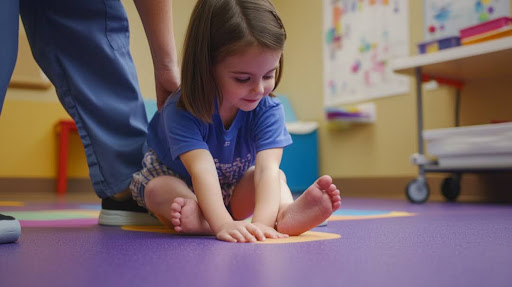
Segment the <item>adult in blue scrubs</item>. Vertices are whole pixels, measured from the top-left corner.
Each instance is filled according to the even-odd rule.
[[[85,149],[91,179],[95,192],[103,201],[100,223],[110,225],[139,224],[136,218],[118,218],[126,211],[136,212],[131,215],[145,215],[131,200],[124,201],[130,194],[127,190],[133,174],[140,169],[146,135],[147,121],[143,99],[140,92],[136,71],[129,49],[129,32],[127,15],[120,0],[0,0],[0,115],[8,85],[17,58],[19,21],[20,14],[35,60],[56,88],[58,97],[63,106],[75,122]],[[179,82],[179,72],[172,23],[172,0],[134,0],[145,30],[152,53],[158,106],[162,105],[168,95],[178,88]]]

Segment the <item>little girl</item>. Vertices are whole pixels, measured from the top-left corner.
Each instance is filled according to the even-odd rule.
[[[303,233],[323,222],[341,205],[340,193],[329,176],[322,176],[305,191],[295,202],[286,183],[286,177],[279,167],[284,147],[293,142],[284,124],[284,112],[281,104],[271,93],[279,83],[283,66],[283,51],[286,34],[282,22],[269,0],[198,0],[191,17],[184,46],[181,89],[169,97],[162,109],[151,120],[148,132],[148,150],[143,161],[143,169],[135,174],[130,188],[135,199],[152,213],[163,223],[181,234],[201,234],[214,235],[220,240],[232,242],[249,242],[262,241],[266,238],[282,238]],[[252,215],[252,221],[244,220]]]

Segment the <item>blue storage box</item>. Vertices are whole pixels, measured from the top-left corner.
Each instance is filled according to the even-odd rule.
[[[418,44],[418,49],[420,54],[430,53],[437,52],[437,51],[449,48],[460,46],[460,37],[456,36],[452,36],[454,37],[450,37],[422,43]]]
[[[283,104],[285,112],[285,119],[288,130],[292,137],[293,144],[284,149],[283,156],[280,167],[287,176],[287,183],[293,193],[302,192],[310,186],[319,176],[318,157],[318,124],[315,122],[303,122],[298,120],[287,97],[279,94],[278,98]]]

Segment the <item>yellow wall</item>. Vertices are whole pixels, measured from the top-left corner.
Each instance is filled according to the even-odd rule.
[[[54,129],[54,124],[60,119],[69,117],[58,101],[54,88],[45,89],[32,89],[9,88],[3,108],[0,120],[0,178],[9,177],[51,178],[56,176],[57,164],[57,139]],[[123,1],[130,20],[131,39],[130,44],[133,57],[138,70],[139,80],[142,93],[147,98],[155,98],[152,62],[147,42],[142,25],[132,1]],[[68,172],[68,176],[81,178],[88,177],[88,171],[83,148],[77,135],[72,135],[71,139]],[[177,12],[173,14],[176,31],[176,38],[178,46],[180,52],[189,16],[195,1],[174,1],[174,7]],[[20,51],[18,64],[26,62],[24,57],[32,57],[26,54],[27,42],[21,25],[20,28]]]
[[[414,87],[411,81],[411,93],[376,100],[378,119],[375,124],[358,126],[343,130],[333,130],[328,128],[323,117],[322,16],[322,0],[273,0],[288,31],[285,63],[284,78],[277,92],[288,95],[300,119],[319,121],[321,172],[330,174],[334,177],[409,176],[416,174],[416,168],[408,163],[409,156],[417,150],[417,137]],[[0,177],[54,177],[56,170],[56,140],[52,124],[66,115],[57,100],[54,89],[44,90],[9,89],[0,121]],[[512,119],[511,107],[512,103],[507,80],[490,83],[472,83],[464,90],[461,108],[462,124],[473,124],[486,123],[492,119]],[[142,93],[147,98],[154,98],[153,72],[148,47],[141,24],[132,1],[123,1],[130,18],[132,56],[137,66]],[[454,94],[451,88],[443,87],[437,90],[427,92],[424,98],[425,124],[426,129],[453,126]],[[177,43],[180,52],[189,16],[195,1],[174,1],[175,8],[174,19]],[[422,41],[422,28],[423,14],[421,1],[410,1],[410,21],[411,54],[416,54],[416,43]],[[77,136],[72,137],[69,173],[71,177],[88,177],[84,154]]]
[[[299,118],[306,120],[317,120],[321,122],[319,147],[320,151],[321,172],[330,174],[334,177],[366,177],[411,176],[417,174],[417,168],[409,164],[409,156],[417,150],[416,103],[414,81],[411,81],[411,91],[407,94],[383,98],[375,100],[378,120],[374,124],[357,126],[344,130],[331,130],[326,126],[322,108],[323,74],[322,61],[322,25],[323,1],[299,0],[273,0],[287,29],[289,37],[287,41],[284,78],[277,92],[289,95],[292,104],[297,112]],[[487,123],[492,119],[503,119],[512,120],[510,89],[505,80],[497,83],[470,83],[464,91],[461,106],[462,125]],[[450,88],[442,87],[437,90],[426,92],[424,98],[425,128],[437,128],[454,126],[454,91]],[[409,1],[411,54],[417,54],[416,44],[423,40],[423,14],[422,1]]]

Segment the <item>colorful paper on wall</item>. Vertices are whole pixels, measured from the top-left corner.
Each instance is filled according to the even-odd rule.
[[[407,56],[409,52],[409,39],[408,0],[324,0],[324,104],[328,106],[366,100],[374,98],[405,93],[409,90],[409,77],[393,74],[387,62],[392,58]]]
[[[498,18],[503,17],[510,16],[510,0],[424,0],[424,40],[427,41],[455,36],[459,36],[459,31],[464,28]]]

